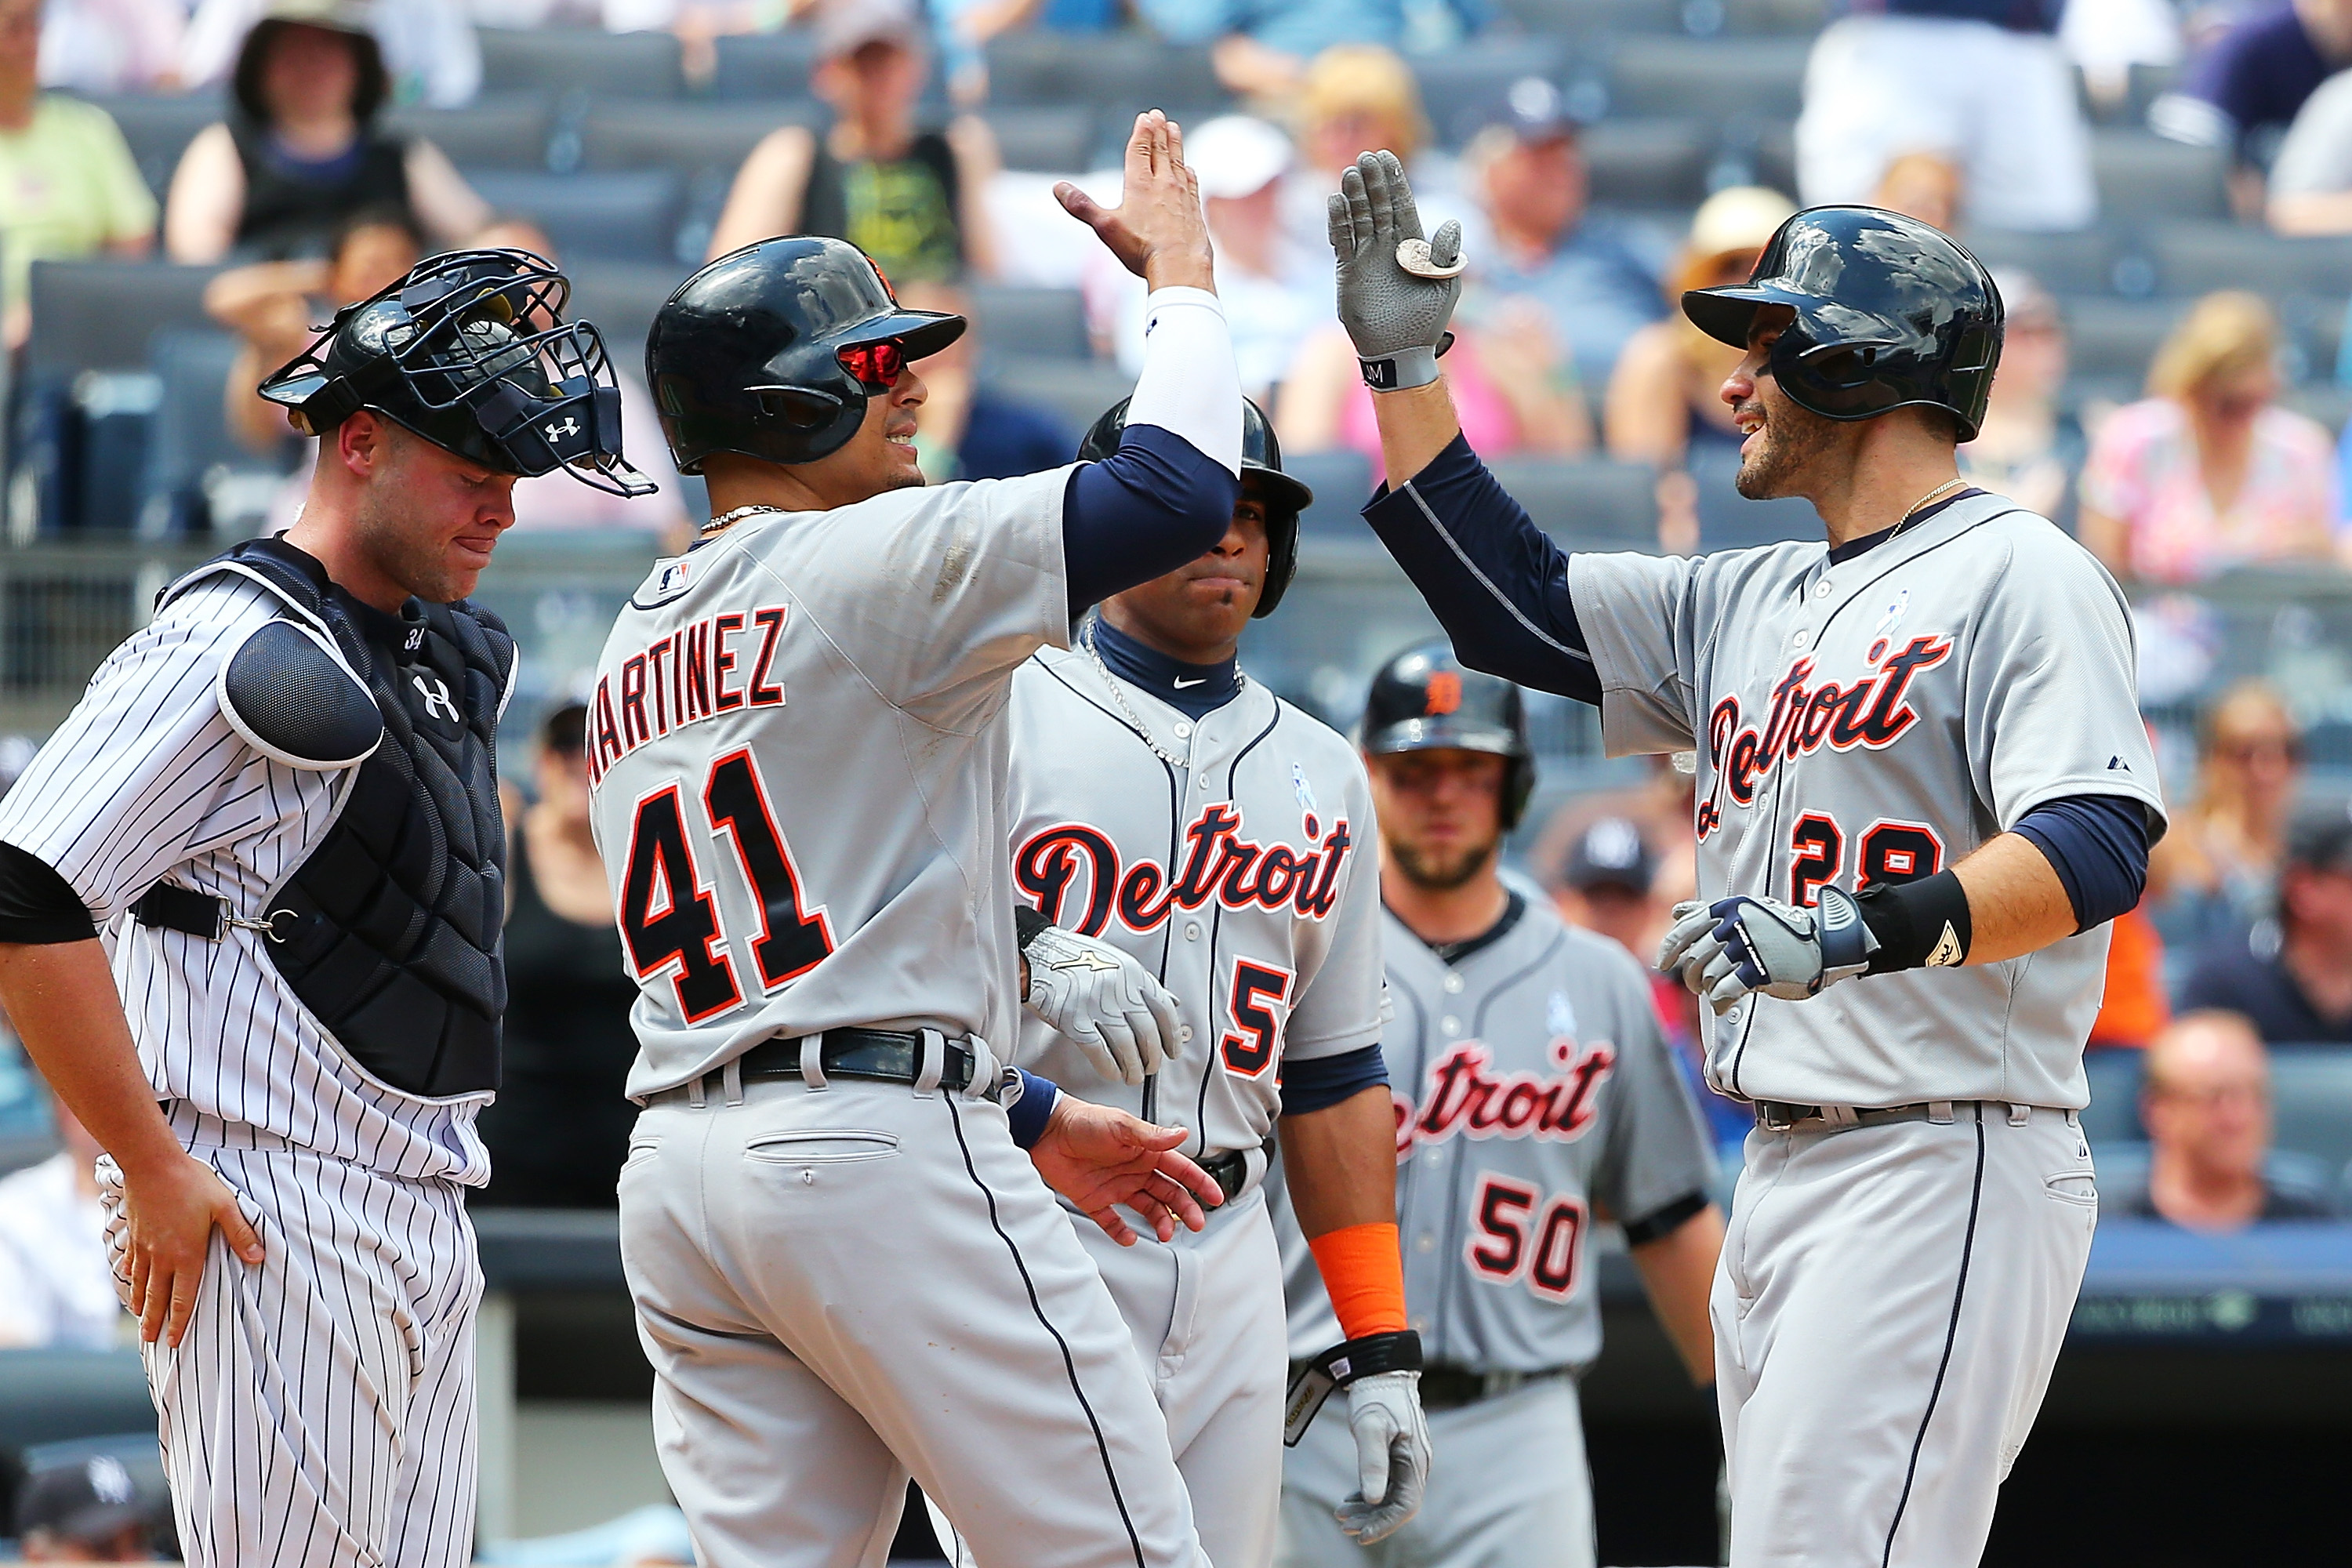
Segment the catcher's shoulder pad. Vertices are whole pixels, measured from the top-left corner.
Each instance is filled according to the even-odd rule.
[[[236,733],[266,755],[288,766],[309,771],[339,771],[355,766],[375,752],[385,732],[382,712],[368,689],[322,635],[294,620],[280,618],[266,622],[247,636],[221,665],[216,694],[225,718]]]

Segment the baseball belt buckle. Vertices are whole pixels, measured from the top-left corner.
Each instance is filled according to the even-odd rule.
[[[1784,1133],[1793,1131],[1801,1123],[1819,1114],[1819,1108],[1773,1100],[1756,1101],[1758,1120],[1769,1131]]]

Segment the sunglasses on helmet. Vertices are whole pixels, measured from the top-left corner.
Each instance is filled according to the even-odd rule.
[[[870,392],[887,391],[904,373],[908,363],[904,345],[895,339],[843,348],[837,352],[837,361],[854,378]]]

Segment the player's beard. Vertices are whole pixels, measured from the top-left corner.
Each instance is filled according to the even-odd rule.
[[[1776,397],[1766,410],[1766,422],[1760,428],[1761,441],[1743,460],[1735,480],[1740,496],[1752,500],[1766,500],[1800,494],[1805,475],[1833,449],[1842,433],[1838,423],[1799,407],[1784,396]]]
[[[1386,844],[1387,854],[1401,874],[1416,887],[1433,892],[1450,891],[1461,888],[1481,873],[1499,850],[1500,837],[1453,851],[1431,851],[1393,838]]]

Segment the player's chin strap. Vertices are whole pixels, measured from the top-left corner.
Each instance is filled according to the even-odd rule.
[[[1365,1377],[1386,1373],[1423,1370],[1423,1355],[1420,1336],[1412,1330],[1381,1332],[1346,1341],[1307,1362],[1291,1380],[1286,1400],[1284,1435],[1285,1447],[1297,1447],[1330,1394]]]

